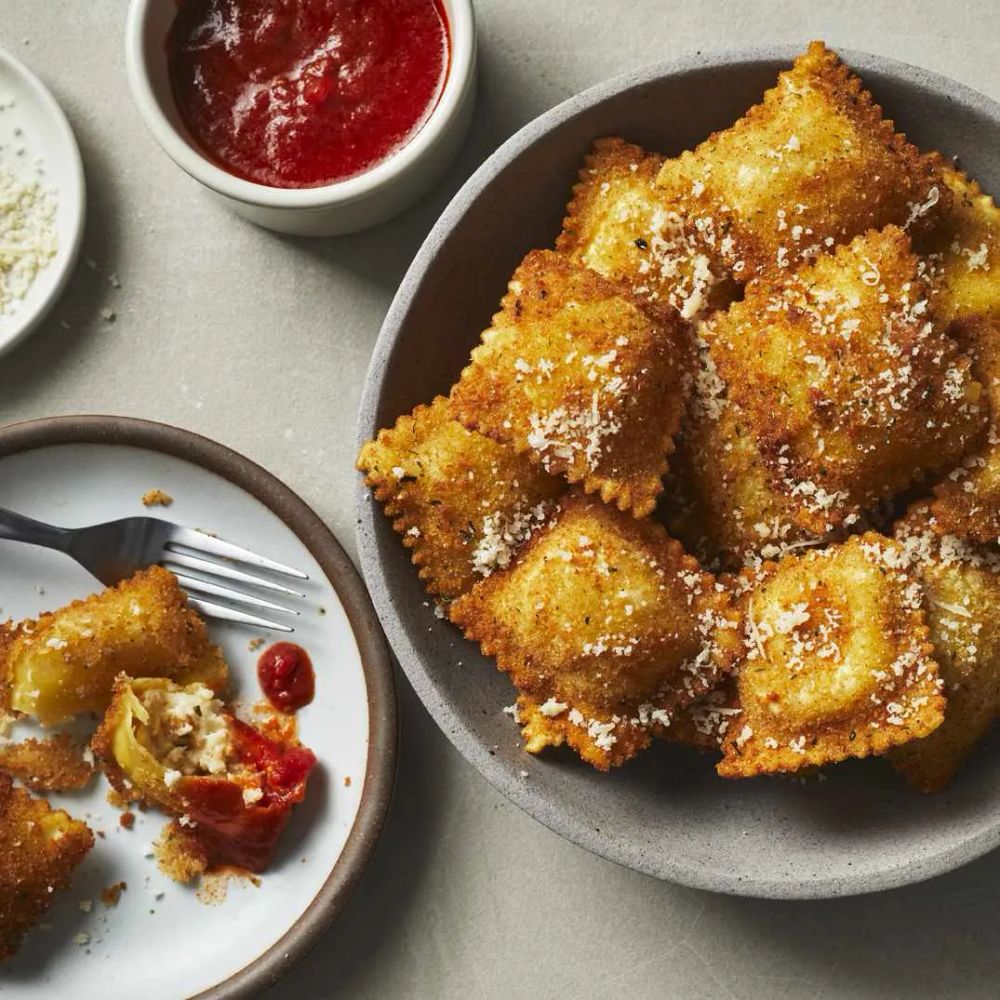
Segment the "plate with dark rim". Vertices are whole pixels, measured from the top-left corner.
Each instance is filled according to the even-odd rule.
[[[404,548],[367,490],[358,485],[359,547],[363,572],[390,643],[410,681],[443,732],[486,779],[536,819],[592,852],[650,875],[716,891],[763,897],[813,898],[849,895],[917,882],[962,864],[1000,845],[1000,762],[995,739],[986,741],[946,794],[916,795],[880,762],[853,761],[826,769],[826,781],[805,783],[774,779],[728,782],[716,777],[712,761],[684,748],[659,745],[610,775],[597,773],[563,750],[533,758],[521,750],[516,729],[501,709],[515,699],[510,682],[448,623],[435,617]],[[553,246],[583,155],[598,136],[617,135],[668,156],[677,154],[737,120],[806,46],[789,46],[700,54],[626,74],[575,96],[522,128],[481,166],[440,217],[397,292],[374,350],[359,417],[358,445],[411,409],[449,391],[506,289],[507,279],[529,249]],[[902,131],[920,146],[955,155],[988,192],[1000,194],[1000,105],[948,78],[880,56],[840,49]]]
[[[306,571],[310,577],[293,637],[311,653],[317,676],[316,700],[298,713],[299,735],[320,760],[304,802],[296,808],[274,863],[257,888],[245,879],[230,880],[224,902],[206,906],[194,889],[173,883],[160,873],[148,852],[165,819],[153,810],[137,813],[134,829],[124,830],[100,777],[83,793],[50,796],[52,803],[87,821],[98,836],[95,847],[77,872],[70,890],[59,895],[42,928],[30,933],[17,956],[0,969],[0,986],[25,999],[56,994],[132,998],[139,982],[147,1000],[203,997],[218,1000],[256,995],[283,975],[318,939],[346,903],[370,859],[388,811],[395,774],[397,717],[391,665],[383,637],[361,579],[336,539],[305,503],[274,477],[244,457],[205,438],[171,426],[118,417],[90,416],[41,420],[0,428],[0,505],[55,524],[74,526],[133,515],[158,516],[213,533]],[[0,603],[5,618],[32,615],[101,589],[89,575],[64,555],[15,543],[0,543]],[[223,648],[233,674],[236,701],[246,704],[261,700],[251,639],[277,640],[279,636],[225,623],[209,622],[211,635]],[[146,509],[140,499],[150,489],[162,489],[175,500],[168,509]],[[100,902],[101,889],[120,880],[128,884],[116,907]],[[151,967],[169,973],[149,977]]]

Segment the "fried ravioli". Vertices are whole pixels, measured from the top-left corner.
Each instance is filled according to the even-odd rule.
[[[14,786],[8,775],[0,774],[0,963],[16,953],[25,934],[40,921],[54,900],[56,891],[67,889],[73,872],[93,846],[94,836],[85,823],[73,819],[63,811],[53,811],[45,800],[34,798],[22,788]]]
[[[89,784],[94,772],[93,759],[64,732],[43,740],[31,738],[15,743],[0,743],[0,771],[7,772],[35,791],[73,791],[83,789]]]
[[[509,444],[551,473],[559,475],[638,517],[653,510],[682,413],[692,358],[682,321],[670,310],[639,306],[623,287],[550,251],[533,251],[516,270],[503,303],[451,395],[453,412],[468,428]]]
[[[713,687],[738,647],[737,624],[727,593],[655,522],[637,521],[598,501],[576,494],[566,499],[548,527],[534,536],[511,568],[494,574],[451,605],[451,619],[509,674],[519,691],[528,750],[538,752],[545,746],[568,742],[587,762],[602,770],[623,762],[648,744],[653,726],[669,724],[670,714]]]
[[[156,566],[143,570],[117,586],[30,621],[7,627],[6,637],[0,644],[0,674],[6,677],[10,709],[34,717],[44,725],[55,725],[84,712],[103,713],[110,701],[116,674],[171,677],[184,684],[199,679],[220,692],[228,684],[228,672],[220,650],[210,642],[204,622],[190,609],[173,573]]]
[[[655,183],[665,158],[617,138],[600,138],[585,158],[556,247],[559,252],[605,276],[626,282],[637,298],[653,303],[667,303],[689,320],[728,304],[735,295],[735,288],[718,263],[713,262],[689,228],[684,217]]]
[[[945,183],[953,196],[952,208],[941,224],[925,238],[918,242],[918,249],[925,258],[931,285],[931,302],[937,316],[944,322],[982,315],[1000,315],[1000,211],[990,196],[982,192],[978,184],[942,160],[941,171]]]
[[[690,217],[700,223],[704,245],[742,281],[764,273],[787,273],[867,230],[893,223],[917,231],[928,229],[949,210],[951,195],[932,156],[924,156],[893,128],[860,80],[820,42],[813,42],[756,106],[730,128],[714,134],[695,149],[665,163],[657,181],[669,197],[686,200]]]
[[[901,544],[871,532],[830,548],[784,559],[743,575],[745,656],[737,668],[739,704],[744,713],[726,731],[718,774],[734,778],[789,771],[882,752],[933,732],[943,721],[945,702],[924,614],[921,586],[906,572],[907,558]]]
[[[565,482],[543,471],[510,447],[467,429],[452,417],[448,399],[438,396],[430,406],[420,406],[362,447],[357,464],[408,548],[429,593],[448,599],[459,596],[495,569],[506,567],[521,544],[543,523],[554,501],[565,489]]]
[[[811,524],[824,530],[812,531],[798,521],[811,522],[799,513],[806,510],[811,497],[795,496],[791,487],[783,493],[764,461],[751,424],[719,375],[708,344],[699,337],[699,367],[667,481],[662,516],[669,530],[711,568],[739,569],[746,563],[761,558],[773,559],[786,552],[821,542],[830,534],[825,524]]]
[[[945,788],[1000,712],[1000,620],[996,617],[1000,601],[1000,558],[995,551],[979,549],[951,535],[937,535],[928,507],[920,504],[897,525],[896,537],[904,545],[926,593],[930,631],[947,698],[944,723],[928,736],[892,751],[890,762],[917,789],[931,793]]]
[[[713,319],[712,356],[734,402],[739,406],[779,487],[798,502],[797,523],[817,535],[859,518],[861,512],[897,494],[923,475],[953,467],[984,428],[989,415],[969,359],[933,321],[928,309],[926,284],[917,276],[918,262],[903,231],[890,227],[864,235],[778,284],[761,280],[748,286],[745,299]]]
[[[932,508],[939,531],[967,538],[982,544],[1000,543],[1000,313],[990,317],[973,317],[954,322],[950,328],[953,333],[968,349],[973,359],[974,373],[985,387],[990,406],[990,421],[988,430],[982,443],[963,458],[962,462],[935,487]]]

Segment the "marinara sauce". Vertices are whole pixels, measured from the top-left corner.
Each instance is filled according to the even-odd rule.
[[[181,0],[167,40],[169,73],[177,109],[195,139],[215,162],[236,176],[273,187],[302,188],[323,185],[362,173],[386,158],[418,132],[439,99],[448,72],[450,49],[447,21],[440,0]]]
[[[261,656],[258,662],[258,677],[262,690],[272,705],[284,712],[293,713],[311,702],[315,693],[315,674],[308,653],[299,645],[287,642],[279,642],[268,648]]]

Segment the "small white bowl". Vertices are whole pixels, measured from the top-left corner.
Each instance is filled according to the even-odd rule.
[[[83,237],[86,202],[83,165],[75,137],[64,113],[47,87],[16,58],[0,48],[0,101],[6,106],[0,116],[0,143],[8,147],[16,144],[23,148],[23,153],[2,160],[16,175],[25,179],[36,177],[44,185],[52,188],[56,195],[55,226],[58,243],[57,253],[37,275],[23,299],[10,312],[0,315],[0,354],[5,353],[26,338],[37,327],[64,290],[74,270]],[[39,175],[33,172],[36,161],[41,161],[45,172]]]
[[[299,235],[320,236],[339,235],[371,227],[403,211],[430,188],[457,153],[471,120],[476,84],[476,30],[472,0],[442,0],[450,31],[451,61],[441,98],[425,123],[404,146],[364,173],[329,185],[294,189],[270,187],[239,178],[211,162],[201,151],[182,121],[174,102],[168,74],[166,38],[177,11],[176,0],[131,0],[126,29],[126,66],[131,91],[146,124],[170,158],[187,173],[225,201],[238,215],[266,228]]]

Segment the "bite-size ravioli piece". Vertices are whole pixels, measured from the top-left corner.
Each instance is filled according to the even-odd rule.
[[[924,615],[920,584],[908,574],[905,551],[899,543],[872,532],[843,543],[770,563],[743,576],[744,654],[736,669],[740,716],[729,728],[722,743],[724,756],[716,768],[721,776],[735,778],[790,771],[878,753],[930,734],[943,721],[945,701]]]
[[[758,274],[790,272],[866,230],[896,224],[918,231],[930,228],[949,208],[952,194],[942,180],[935,157],[922,155],[895,129],[857,77],[821,42],[813,42],[754,107],[730,128],[714,134],[696,148],[664,163],[657,181],[669,197],[682,199],[705,244],[741,281]]]
[[[927,289],[906,234],[894,226],[864,235],[778,283],[761,280],[747,287],[745,299],[712,318],[711,354],[733,400],[744,413],[764,459],[781,489],[803,504],[796,516],[801,525],[816,534],[858,518],[861,512],[895,495],[925,474],[952,468],[986,426],[988,410],[969,358],[934,321],[927,303]]]
[[[451,393],[453,413],[469,428],[510,444],[550,473],[558,474],[639,517],[653,510],[682,413],[692,357],[683,322],[671,309],[638,304],[624,288],[552,251],[532,251],[516,270],[501,308]]]
[[[564,481],[543,471],[513,448],[467,429],[452,416],[449,399],[438,396],[430,406],[420,406],[362,447],[357,465],[407,547],[429,592],[447,599],[461,595],[494,569],[507,567],[518,548],[545,520],[555,499],[566,490]]]
[[[110,701],[116,674],[171,677],[182,683],[198,680],[221,692],[228,684],[228,670],[219,648],[211,643],[205,624],[189,605],[173,573],[155,565],[112,588],[35,619],[8,626],[0,645],[0,675],[6,679],[9,709],[33,717],[45,726],[55,725],[84,712],[103,713]]]
[[[598,139],[585,159],[556,246],[558,251],[607,277],[624,281],[638,298],[655,303],[667,303],[690,321],[709,311],[727,305],[736,295],[736,286],[693,234],[678,206],[672,204],[655,182],[665,158],[617,137]]]
[[[622,763],[649,743],[652,727],[669,724],[671,713],[713,687],[738,647],[737,621],[727,592],[654,521],[638,521],[594,499],[575,494],[566,499],[548,526],[533,536],[512,566],[489,577],[450,605],[450,618],[509,674],[521,694],[526,739],[531,752],[567,741],[586,761],[601,770]]]
[[[917,248],[925,259],[931,286],[931,301],[936,316],[944,322],[975,316],[1000,314],[1000,212],[991,196],[982,192],[978,184],[942,159],[940,168],[943,179],[953,196],[952,208],[940,225],[918,243]]]
[[[973,371],[984,386],[990,409],[989,426],[984,439],[963,458],[960,464],[935,487],[932,507],[938,531],[968,538],[983,544],[1000,544],[1000,313],[993,316],[971,317],[952,323],[950,331],[968,350],[973,359]]]
[[[699,335],[699,366],[666,483],[661,516],[671,533],[710,568],[736,569],[762,558],[774,559],[788,552],[820,543],[834,533],[833,523],[813,517],[814,496],[795,491],[793,481],[782,482],[765,463],[751,423],[733,398],[715,365],[709,344]],[[709,332],[710,322],[698,327],[702,334]]]
[[[121,675],[115,681],[113,700],[91,743],[111,784],[125,799],[148,803],[179,819],[212,862],[234,864],[260,873],[272,858],[293,806],[304,798],[309,773],[317,761],[312,752],[300,746],[280,744],[237,717],[201,682],[181,686],[163,678],[131,678]]]
[[[952,535],[937,534],[932,515],[924,503],[911,510],[896,526],[895,536],[902,543],[925,590],[929,628],[947,699],[944,723],[928,736],[892,751],[890,762],[915,787],[927,793],[944,789],[1000,713],[1000,580],[1000,556],[995,551],[976,547]]]
[[[52,809],[44,799],[32,797],[24,788],[15,787],[9,776],[0,773],[0,963],[16,954],[25,934],[40,922],[56,897],[56,892],[67,888],[73,873],[93,846],[94,835],[84,822],[71,818],[66,812]]]

